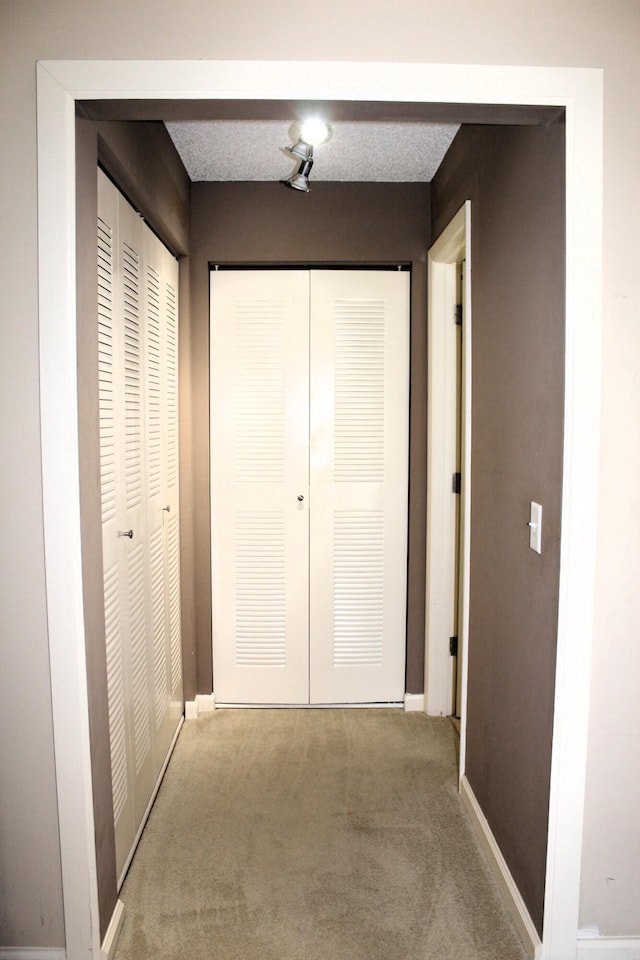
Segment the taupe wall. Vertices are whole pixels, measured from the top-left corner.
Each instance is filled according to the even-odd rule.
[[[472,366],[472,478],[470,612],[467,747],[466,774],[540,933],[543,913],[557,622],[562,464],[564,357],[564,124],[547,127],[462,127],[432,184],[434,237],[440,233],[466,198],[471,200]],[[529,549],[528,519],[531,499],[543,504],[542,555]]]
[[[189,180],[162,123],[99,123],[78,119],[76,125],[77,227],[77,284],[80,478],[84,599],[93,790],[101,932],[103,937],[116,902],[116,872],[111,784],[104,626],[99,456],[97,302],[96,269],[97,164],[99,160],[174,253],[184,254],[189,248]],[[184,524],[185,558],[182,565],[186,651],[193,647],[191,601],[193,593],[189,565],[191,551],[188,472],[183,494],[187,505]],[[188,275],[181,266],[181,282],[188,291]],[[188,450],[189,423],[187,418],[185,444]],[[181,387],[187,395],[188,376]],[[186,656],[188,667],[194,659]]]
[[[332,263],[412,263],[409,544],[407,690],[414,693],[423,691],[424,635],[426,436],[426,253],[430,243],[429,187],[425,184],[314,183],[309,195],[290,190],[277,183],[193,183],[192,189],[192,400],[194,407],[194,509],[197,516],[195,554],[198,673],[198,692],[210,692],[212,671],[209,509],[209,372],[208,368],[209,298],[209,263],[295,264]]]
[[[636,188],[640,150],[640,115],[638,111],[640,6],[635,0],[545,0],[517,0],[489,5],[467,0],[449,6],[429,0],[398,0],[392,5],[373,5],[367,0],[326,0],[319,18],[291,17],[291,0],[247,1],[240,16],[237,4],[190,0],[188,8],[171,0],[111,0],[73,0],[45,5],[39,0],[1,0],[0,5],[0,129],[2,133],[0,205],[6,242],[0,262],[3,344],[0,354],[0,507],[3,537],[0,552],[0,769],[3,773],[0,794],[0,944],[58,947],[64,939],[47,638],[39,414],[37,232],[37,169],[35,64],[37,59],[218,59],[472,63],[604,68],[604,286],[602,443],[599,514],[584,521],[599,524],[594,654],[580,922],[610,935],[640,935],[640,863],[637,818],[640,801],[640,711],[635,687],[640,666],[639,622],[640,518],[635,483],[620,483],[621,463],[628,478],[640,474],[640,432],[629,428],[640,407],[640,274],[634,268],[640,257],[640,194]],[[355,68],[353,96],[363,96]]]

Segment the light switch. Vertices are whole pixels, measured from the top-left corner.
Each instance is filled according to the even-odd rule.
[[[532,501],[531,505],[530,520],[528,525],[530,530],[530,548],[539,554],[541,553],[541,539],[542,517],[542,505]]]

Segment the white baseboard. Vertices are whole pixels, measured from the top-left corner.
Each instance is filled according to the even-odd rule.
[[[197,719],[202,714],[215,711],[216,705],[214,694],[202,695],[198,694],[193,701],[185,701],[185,720]]]
[[[196,697],[196,702],[198,706],[198,710],[199,714],[205,713],[214,712],[216,707],[215,694],[210,694],[204,695],[198,694]]]
[[[26,947],[0,947],[0,960],[66,960],[67,955],[65,948],[48,948]]]
[[[405,712],[424,712],[425,708],[425,702],[424,693],[416,694],[405,693],[404,700],[404,708]]]
[[[622,938],[623,937],[581,936],[579,932],[577,944],[577,960],[640,960],[640,937]]]
[[[118,939],[124,919],[124,903],[118,899],[102,944],[102,951],[103,957],[107,960],[113,960]]]
[[[460,788],[462,798],[478,838],[488,859],[489,864],[501,891],[505,903],[512,917],[530,960],[540,960],[542,953],[542,944],[536,929],[488,823],[480,807],[466,776],[462,776]]]
[[[404,701],[357,703],[319,703],[310,704],[306,703],[292,704],[268,703],[255,704],[243,702],[215,702],[215,709],[268,710],[318,710],[377,709],[404,709]]]

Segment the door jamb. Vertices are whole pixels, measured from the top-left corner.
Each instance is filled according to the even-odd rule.
[[[596,569],[597,525],[583,520],[597,517],[598,495],[602,298],[603,70],[593,68],[414,63],[332,62],[330,71],[323,62],[114,60],[46,61],[37,63],[38,255],[41,438],[47,613],[66,950],[76,960],[100,956],[99,926],[88,710],[80,529],[75,278],[75,101],[83,99],[137,99],[141,94],[156,99],[331,99],[462,103],[554,105],[566,109],[566,303],[565,414],[559,607],[542,960],[575,954],[578,927]]]
[[[455,510],[452,476],[455,470],[456,384],[455,332],[454,313],[457,299],[456,282],[456,264],[465,258],[465,314],[463,323],[461,424],[460,557],[460,619],[458,625],[458,668],[462,674],[460,714],[460,751],[459,776],[463,776],[466,744],[466,711],[470,552],[471,368],[471,201],[466,201],[428,252],[428,418],[427,441],[427,533],[425,682],[425,710],[430,715],[449,716],[453,711],[453,672],[448,643],[452,627],[452,613],[455,602],[454,572],[456,547]]]

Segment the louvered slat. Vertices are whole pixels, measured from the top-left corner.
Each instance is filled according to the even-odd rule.
[[[131,674],[131,695],[133,710],[133,742],[136,774],[140,772],[150,750],[150,729],[148,681],[148,665],[145,614],[144,573],[144,554],[142,545],[138,544],[129,551],[128,558],[129,609],[129,635]]]
[[[340,299],[335,301],[335,432],[334,475],[336,482],[382,482],[384,475],[385,444],[384,440],[385,324],[385,303],[379,300],[348,300]]]
[[[382,663],[384,631],[384,518],[382,512],[337,511],[334,519],[334,666],[359,664],[378,665]]]
[[[169,694],[167,653],[165,577],[164,572],[164,528],[158,527],[151,536],[149,543],[149,559],[151,590],[151,618],[153,653],[153,670],[155,710],[155,720],[156,728],[160,726],[167,712]]]
[[[285,523],[283,514],[239,513],[236,518],[236,582],[237,586],[235,602],[236,630],[236,661],[237,665],[282,667],[286,666],[286,595],[285,572]]]
[[[179,540],[179,530],[177,517],[173,514],[168,520],[167,549],[168,589],[169,599],[169,628],[171,672],[171,691],[176,691],[181,683],[182,673],[181,626],[180,575]]]
[[[114,821],[118,821],[126,802],[128,793],[124,682],[122,658],[120,620],[120,595],[118,587],[119,574],[117,565],[105,572],[104,585],[108,711],[109,725],[112,787],[114,811]]]
[[[146,378],[145,382],[146,402],[146,411],[145,436],[147,452],[147,490],[150,497],[158,496],[161,492],[162,472],[162,453],[161,430],[162,426],[161,407],[161,352],[160,329],[160,275],[150,264],[146,266]]]
[[[124,395],[125,417],[125,473],[126,507],[129,511],[142,503],[142,425],[141,340],[140,295],[140,258],[138,252],[127,243],[123,241],[121,251],[124,327]]]
[[[165,430],[166,434],[167,484],[169,489],[175,488],[178,483],[178,375],[177,306],[176,290],[171,283],[165,283],[165,381],[164,386],[166,402],[166,417]]]
[[[101,503],[102,523],[115,519],[116,501],[115,413],[114,402],[114,342],[113,319],[113,236],[111,226],[103,219],[99,217],[97,227],[98,253],[98,350],[100,449]]]
[[[283,303],[275,301],[265,300],[237,301],[235,313],[235,362],[236,378],[234,386],[234,441],[235,477],[237,482],[281,482],[284,477],[285,424],[285,392]]]

